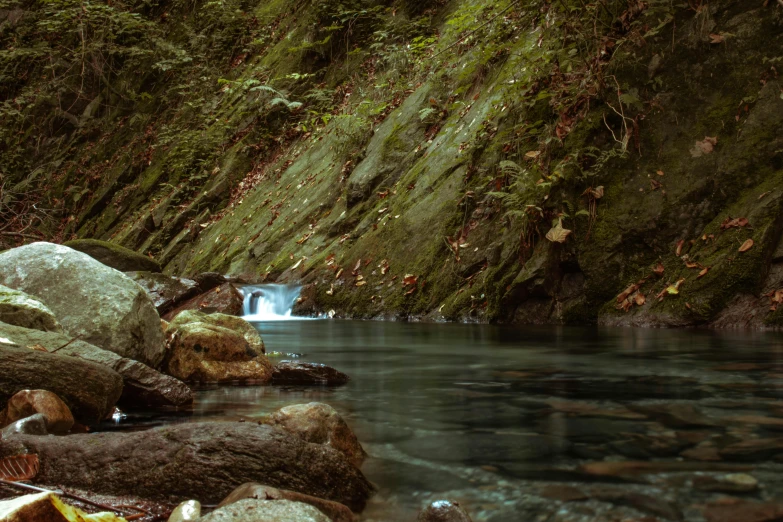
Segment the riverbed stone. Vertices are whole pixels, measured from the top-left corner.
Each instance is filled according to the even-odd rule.
[[[39,330],[62,333],[63,329],[52,311],[38,299],[21,291],[0,285],[0,322],[17,326]]]
[[[420,512],[417,518],[417,522],[472,522],[471,518],[465,510],[456,502],[445,500],[439,500],[431,503]]]
[[[356,436],[344,420],[333,407],[325,404],[313,402],[314,403],[293,405],[284,407],[271,415],[266,421],[270,424],[278,426],[308,442],[327,445],[344,454],[355,467],[360,467],[366,455]]]
[[[218,509],[245,499],[270,500],[286,500],[308,504],[316,508],[328,517],[333,522],[353,522],[354,518],[350,509],[345,505],[335,502],[292,491],[283,490],[255,483],[248,483],[240,486],[229,494],[218,506]]]
[[[350,380],[349,376],[331,367],[324,364],[306,362],[290,361],[282,361],[273,367],[272,384],[289,385],[306,385],[337,386],[345,384]]]
[[[414,457],[442,462],[456,462],[473,463],[482,465],[545,460],[565,452],[571,446],[566,439],[535,434],[487,433],[447,434],[414,438],[397,444],[398,449]]]
[[[0,323],[0,336],[8,339],[18,345],[27,347],[40,346],[46,351],[55,352],[60,355],[73,357],[103,365],[119,373],[122,377],[124,384],[119,402],[123,407],[162,406],[180,406],[192,403],[193,395],[189,387],[181,381],[157,371],[137,361],[123,357],[80,340],[74,340],[65,335],[12,326]]]
[[[751,461],[766,460],[780,454],[783,454],[783,439],[779,438],[767,438],[763,439],[749,439],[729,445],[719,450],[719,454],[722,458],[730,460],[738,460]]]
[[[64,246],[39,242],[16,248],[0,253],[0,283],[34,295],[53,311],[64,328],[73,336],[119,355],[156,367],[163,359],[165,345],[158,314],[145,291],[124,274],[106,266],[87,255]]]
[[[181,503],[174,509],[169,517],[167,522],[188,522],[196,520],[200,518],[202,509],[200,503],[196,500],[189,500]]]
[[[101,421],[111,413],[122,392],[123,384],[122,377],[112,369],[80,358],[41,352],[15,345],[0,343],[0,405],[4,403],[18,392],[27,389],[45,389],[54,393],[65,402],[77,421],[83,424],[90,425]]]
[[[126,275],[132,279],[143,288],[151,299],[159,314],[162,316],[183,302],[194,297],[200,293],[199,285],[195,281],[185,278],[169,276],[164,274],[152,272],[138,271],[126,272]]]
[[[149,499],[176,503],[195,498],[205,503],[218,503],[237,487],[248,482],[259,481],[277,488],[290,490],[342,503],[356,512],[361,511],[374,488],[362,474],[342,453],[325,445],[309,443],[278,427],[244,422],[206,422],[177,424],[136,432],[108,432],[70,435],[66,437],[41,437],[16,435],[0,440],[0,458],[21,453],[36,453],[41,461],[41,467],[35,483],[72,487],[110,495],[132,495]]]
[[[169,325],[166,331],[169,342],[169,351],[163,366],[167,373],[184,381],[223,382],[236,380],[270,382],[272,374],[272,365],[264,355],[265,348],[262,340],[256,329],[249,323],[240,318],[222,314],[207,314],[191,310],[187,310],[179,314]]]
[[[236,316],[241,315],[243,310],[244,297],[234,285],[230,283],[225,283],[186,301],[164,315],[163,318],[171,322],[177,315],[186,310],[194,310],[210,314],[217,313]]]
[[[15,434],[30,435],[48,435],[46,417],[42,414],[38,413],[8,424],[0,433],[0,438],[10,436]],[[0,425],[4,424],[4,420],[0,420]],[[2,417],[7,412],[3,412]]]
[[[152,258],[116,244],[110,242],[92,239],[79,239],[70,241],[64,243],[65,246],[83,253],[103,264],[122,272],[139,271],[158,272],[162,271],[160,264]]]
[[[694,477],[692,481],[694,488],[705,491],[728,493],[749,493],[758,490],[758,480],[753,476],[743,473],[732,474],[713,476],[706,475]]]
[[[783,519],[783,504],[772,502],[763,503],[747,501],[739,501],[731,504],[723,502],[716,502],[708,504],[703,511],[703,515],[707,522],[776,522]]]
[[[200,522],[330,522],[330,519],[316,508],[305,503],[286,500],[267,500],[245,499],[216,510],[209,515],[200,519]]]
[[[39,413],[45,417],[48,431],[55,434],[63,434],[68,432],[74,424],[74,418],[68,406],[55,394],[46,390],[23,390],[18,392],[9,399],[6,406],[5,422],[9,424]]]

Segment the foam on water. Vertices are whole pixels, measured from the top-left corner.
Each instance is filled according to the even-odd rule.
[[[250,285],[239,288],[244,296],[243,313],[243,318],[248,321],[272,321],[301,320],[305,318],[292,316],[292,310],[300,293],[302,287],[276,284],[267,284],[263,285]]]

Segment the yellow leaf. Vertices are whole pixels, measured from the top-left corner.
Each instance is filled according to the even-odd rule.
[[[752,239],[748,239],[743,243],[739,249],[739,252],[745,252],[749,250],[754,246],[754,242]]]
[[[546,239],[552,242],[564,243],[569,235],[573,232],[567,229],[563,228],[562,221],[559,221],[557,225],[550,230],[546,235]]]

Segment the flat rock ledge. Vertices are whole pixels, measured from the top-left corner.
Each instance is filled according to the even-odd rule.
[[[306,442],[280,428],[252,423],[222,422],[208,422],[173,425],[141,432],[121,433],[101,433],[52,437],[13,435],[0,440],[0,458],[25,453],[36,453],[40,460],[40,471],[35,481],[42,485],[72,487],[108,495],[132,495],[152,500],[175,502],[196,498],[206,503],[218,503],[238,486],[247,482],[256,482],[341,503],[358,513],[363,509],[374,488],[364,476],[344,455],[328,446]]]

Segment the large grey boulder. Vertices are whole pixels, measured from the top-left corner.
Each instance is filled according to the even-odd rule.
[[[92,239],[78,239],[64,243],[65,246],[84,253],[103,264],[122,272],[135,271],[161,272],[161,266],[157,261],[134,251],[113,243],[109,242]]]
[[[166,349],[159,317],[152,302],[143,289],[124,274],[102,264],[87,255],[64,246],[39,242],[16,248],[0,253],[0,284],[34,295],[53,311],[65,329],[72,335],[101,348],[155,367],[162,361]]]
[[[0,404],[4,404],[17,392],[28,389],[41,389],[51,391],[60,397],[70,409],[77,421],[87,425],[98,423],[111,413],[121,394],[123,386],[122,377],[116,372],[104,366],[77,358],[56,354],[46,353],[14,345],[0,333]]]
[[[247,482],[257,482],[339,502],[358,512],[362,510],[373,489],[365,477],[339,452],[324,445],[309,443],[278,428],[252,423],[226,422],[176,424],[140,432],[109,432],[52,437],[14,435],[0,440],[0,458],[25,453],[37,454],[41,464],[35,483],[71,487],[102,494],[129,495],[175,503],[195,498],[205,503],[218,503],[238,486]]]
[[[305,503],[286,500],[268,500],[246,499],[218,509],[207,516],[201,518],[198,522],[332,522],[329,518],[314,507]]]
[[[180,406],[192,403],[193,399],[192,391],[186,384],[172,377],[159,372],[137,361],[123,357],[85,342],[71,339],[67,336],[50,332],[43,332],[0,323],[0,336],[22,347],[39,346],[50,352],[56,351],[56,354],[75,357],[105,366],[119,373],[123,377],[124,385],[119,402],[123,407],[131,408],[145,406]]]
[[[5,323],[38,330],[63,333],[63,329],[50,309],[39,300],[21,291],[0,285],[0,321]]]

